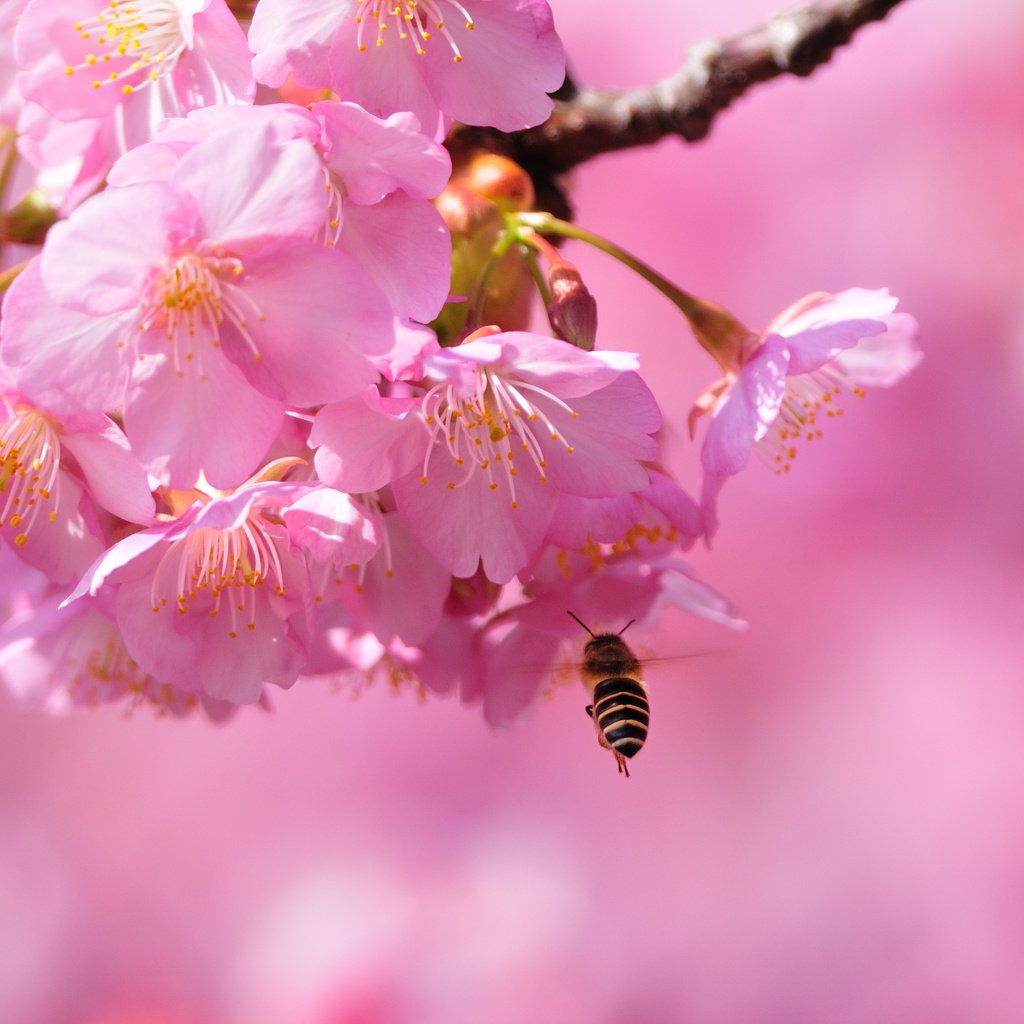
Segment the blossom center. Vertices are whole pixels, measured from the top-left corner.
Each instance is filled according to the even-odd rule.
[[[33,525],[48,505],[51,509],[46,513],[51,523],[57,519],[53,507],[59,494],[59,470],[61,447],[56,429],[44,415],[34,410],[24,409],[0,426],[0,527],[8,525],[16,529],[15,544],[22,547],[26,544]]]
[[[842,376],[823,367],[815,371],[787,378],[785,390],[778,414],[771,424],[759,447],[767,454],[774,470],[778,474],[790,471],[792,463],[796,456],[799,442],[809,442],[822,437],[820,417],[835,418],[843,415],[844,410],[839,403],[843,390],[841,386]],[[864,397],[863,389],[855,386],[849,391],[857,397]]]
[[[193,365],[200,379],[207,379],[203,364],[203,341],[214,349],[220,349],[220,326],[226,321],[236,329],[257,361],[261,355],[249,329],[250,321],[263,319],[263,315],[235,280],[244,274],[243,263],[235,257],[203,252],[200,245],[200,251],[185,254],[153,277],[139,324],[140,331],[162,328],[166,341],[172,346],[175,373],[184,376],[186,366]]]
[[[454,62],[459,63],[463,60],[462,52],[445,23],[445,12],[450,11],[463,20],[467,30],[475,28],[472,17],[466,8],[456,0],[357,0],[356,22],[357,26],[356,42],[359,52],[365,52],[375,29],[377,33],[372,45],[382,48],[386,39],[391,38],[414,48],[417,55],[424,55],[428,44],[437,33],[452,52]]]
[[[258,602],[268,582],[279,597],[285,594],[282,566],[275,543],[267,533],[264,521],[258,515],[251,515],[240,525],[229,529],[197,528],[184,537],[171,542],[154,575],[151,591],[153,611],[158,612],[171,604],[183,615],[201,605],[213,619],[226,612],[229,637],[236,638],[243,629],[255,632]]]
[[[536,385],[504,378],[492,370],[478,370],[475,391],[462,398],[451,384],[437,384],[422,398],[421,413],[432,437],[425,455],[421,482],[427,483],[429,462],[436,447],[444,447],[455,466],[464,469],[460,479],[447,482],[450,490],[465,486],[477,473],[485,474],[489,490],[496,491],[499,485],[496,476],[503,476],[507,482],[513,508],[517,507],[516,491],[517,463],[524,460],[534,466],[540,483],[547,483],[547,463],[541,438],[561,444],[568,455],[575,450],[561,435],[549,416],[543,410],[543,400],[552,402],[575,418],[578,414],[560,399]]]
[[[184,16],[175,0],[111,0],[94,16],[75,23],[74,27],[84,41],[96,46],[95,52],[88,53],[79,65],[70,65],[65,69],[68,76],[84,70],[96,75],[92,82],[93,89],[117,84],[126,95],[157,80],[172,68],[183,52],[192,46],[191,19]]]

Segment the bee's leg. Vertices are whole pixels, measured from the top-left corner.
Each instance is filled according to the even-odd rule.
[[[593,718],[593,705],[589,705],[584,708],[589,717]]]
[[[630,776],[626,760],[623,755],[614,750],[614,755],[617,763],[619,773],[624,773],[628,779]]]

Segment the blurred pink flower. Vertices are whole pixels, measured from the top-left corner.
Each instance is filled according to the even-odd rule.
[[[546,0],[428,0],[401,6],[373,0],[262,0],[255,12],[249,35],[255,77],[265,85],[280,86],[290,72],[299,84],[313,88],[326,88],[380,116],[410,110],[428,133],[441,137],[452,120],[515,131],[541,123],[553,108],[547,93],[557,90],[564,78],[564,55]]]
[[[0,627],[0,675],[15,700],[26,706],[58,713],[110,704],[122,704],[128,712],[141,705],[178,718],[199,712],[216,721],[224,721],[236,712],[238,706],[160,682],[144,672],[130,656],[115,624],[98,610],[95,602],[81,601],[65,608],[58,607],[62,594],[37,601]]]
[[[506,724],[530,703],[546,683],[551,681],[564,657],[567,642],[581,641],[582,629],[565,612],[584,608],[595,633],[600,626],[618,630],[631,620],[639,620],[640,625],[667,604],[733,630],[746,628],[728,599],[692,575],[688,566],[679,557],[659,555],[647,559],[635,551],[591,550],[581,552],[549,551],[544,554],[524,590],[522,603],[512,604],[494,619],[497,627],[480,647],[480,669],[463,677],[461,694],[464,701],[482,700],[486,721],[496,725]]]

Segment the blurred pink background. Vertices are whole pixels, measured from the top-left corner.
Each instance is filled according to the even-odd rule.
[[[970,14],[961,0],[909,0],[808,80],[785,79],[757,89],[721,117],[707,142],[690,148],[674,141],[599,161],[575,175],[579,219],[758,327],[806,291],[888,286],[919,319],[926,362],[899,388],[869,393],[779,480],[758,464],[725,489],[716,548],[693,555],[702,576],[736,600],[751,629],[736,637],[674,618],[642,645],[660,654],[713,652],[650,672],[653,732],[627,783],[594,741],[582,688],[561,688],[505,733],[489,733],[477,710],[372,688],[358,699],[314,685],[276,696],[276,715],[247,712],[226,728],[105,712],[58,720],[0,705],[0,1019],[7,1024],[680,1024],[1017,1024],[1024,1019],[1024,471],[1024,9],[1018,0],[991,0]],[[692,4],[655,0],[634,7],[554,0],[555,16],[581,84],[634,85],[671,72],[690,42],[751,27],[777,9],[755,0]],[[601,307],[601,345],[638,350],[673,426],[668,442],[681,476],[694,483],[696,455],[684,437],[685,410],[715,373],[667,302],[601,256],[574,250]]]

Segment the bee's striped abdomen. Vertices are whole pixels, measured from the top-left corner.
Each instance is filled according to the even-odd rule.
[[[644,685],[640,680],[624,677],[613,677],[601,681],[594,689],[593,718],[607,746],[624,757],[633,757],[642,747],[647,737],[649,722],[649,706]]]

